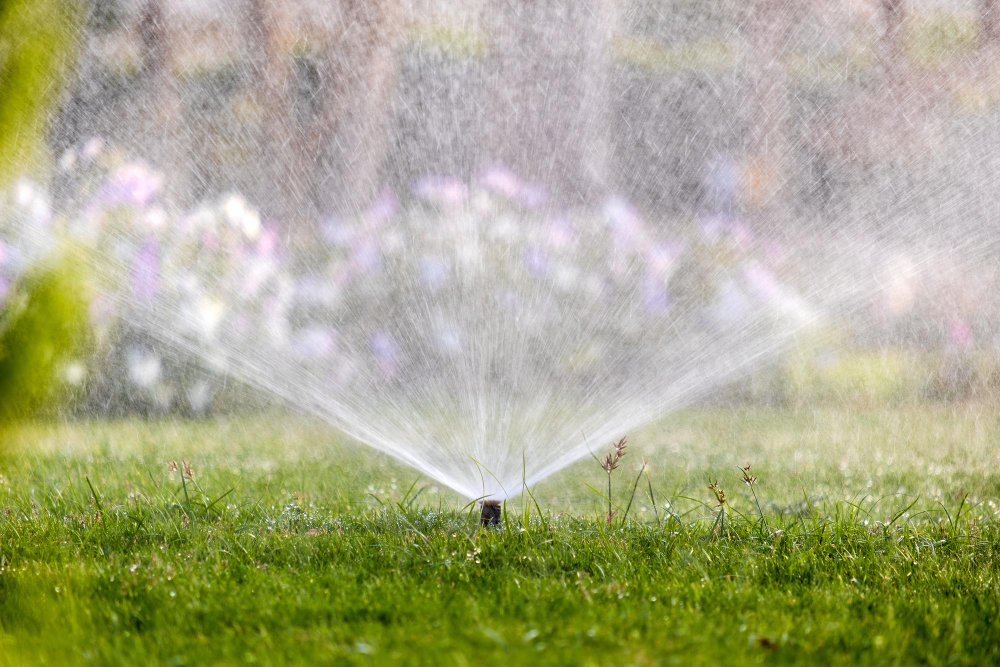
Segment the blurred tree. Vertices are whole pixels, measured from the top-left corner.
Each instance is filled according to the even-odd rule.
[[[183,163],[185,159],[183,138],[181,134],[181,106],[179,84],[174,72],[174,51],[176,47],[171,17],[165,10],[165,0],[147,0],[139,19],[137,29],[141,51],[139,70],[140,94],[135,104],[136,126],[148,158],[161,167]],[[189,185],[183,182],[186,170],[171,170],[171,177],[168,182],[168,194],[184,196]]]
[[[344,0],[340,5],[340,20],[331,37],[331,44],[319,59],[321,110],[311,127],[309,145],[315,146],[314,161],[318,171],[314,187],[314,196],[321,211],[357,211],[368,205],[377,194],[382,182],[383,165],[387,152],[393,100],[398,74],[403,31],[403,3],[398,0]]]
[[[77,40],[76,26],[81,13],[79,4],[73,0],[0,0],[0,187],[22,173],[42,174],[51,160],[46,145],[46,113],[60,94],[67,70],[75,52]]]
[[[755,0],[747,5],[743,30],[748,46],[746,75],[752,92],[749,96],[744,111],[748,137],[749,180],[747,190],[750,217],[759,228],[785,229],[790,218],[789,203],[791,182],[789,128],[790,121],[788,56],[792,49],[793,28],[802,10],[780,0]]]
[[[539,3],[528,0],[490,0],[484,4],[483,22],[494,43],[488,65],[491,84],[485,110],[490,158],[501,160],[526,180],[544,183],[553,190],[552,195],[563,202],[577,204],[598,201],[613,187],[607,165],[610,123],[608,49],[621,9],[607,0],[584,0],[574,3]],[[568,103],[551,105],[553,89]]]
[[[6,189],[14,178],[25,174],[43,180],[52,160],[46,140],[49,110],[58,98],[76,49],[77,36],[76,27],[81,15],[81,7],[74,0],[0,0],[0,189]],[[86,307],[78,277],[67,263],[35,267],[19,277],[0,305],[0,428],[19,418],[33,413],[50,397],[54,395],[56,371],[69,355],[80,349],[80,338],[85,329]]]
[[[274,157],[250,166],[255,193],[267,217],[283,221],[308,246],[314,239],[314,224],[327,212],[351,213],[362,209],[373,200],[383,182],[383,167],[389,143],[392,103],[399,67],[403,5],[399,0],[345,0],[309,29],[293,11],[294,3],[285,4],[261,0],[246,0],[242,7],[242,33],[251,47],[247,53],[249,94],[260,114],[260,126],[253,129],[254,154]]]
[[[906,21],[908,10],[906,0],[881,0],[881,9],[883,17],[884,27],[882,34],[882,65],[890,79],[890,83],[898,83],[903,76],[906,56]]]
[[[996,47],[1000,41],[1000,4],[995,0],[979,0],[980,28],[980,42],[983,47]]]
[[[21,278],[17,286],[8,296],[0,313],[0,431],[12,422],[34,415],[57,400],[69,385],[60,381],[60,374],[75,356],[85,352],[88,321],[86,300],[81,297],[82,276],[76,262],[66,261],[38,267]]]
[[[314,176],[311,164],[306,158],[310,151],[300,116],[296,109],[297,88],[295,74],[296,61],[293,46],[296,36],[288,5],[264,0],[248,0],[243,12],[242,32],[251,48],[247,52],[247,65],[250,70],[250,93],[261,113],[261,122],[254,136],[257,145],[254,149],[257,155],[278,156],[250,166],[256,175],[253,186],[265,216],[279,220],[286,224],[308,219],[315,219],[315,202],[311,200],[311,186]]]

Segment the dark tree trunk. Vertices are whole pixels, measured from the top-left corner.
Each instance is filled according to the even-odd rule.
[[[489,83],[485,109],[481,109],[487,128],[486,159],[500,161],[524,179],[548,186],[559,203],[573,204],[590,202],[610,189],[607,165],[608,145],[608,45],[616,14],[613,3],[606,0],[581,0],[575,3],[550,3],[527,0],[489,0],[482,19],[493,42],[487,68]]]
[[[790,49],[791,29],[794,22],[793,14],[787,5],[779,0],[755,0],[744,24],[748,47],[749,60],[746,64],[750,86],[745,121],[748,132],[748,147],[752,185],[747,202],[750,217],[758,227],[766,227],[778,231],[783,230],[790,220],[791,178],[792,147],[788,139],[789,108],[786,60]]]
[[[881,8],[883,16],[882,55],[883,66],[892,83],[900,83],[904,77],[906,56],[905,47],[905,25],[907,13],[906,0],[881,0]]]
[[[996,48],[1000,42],[1000,4],[995,0],[979,0],[980,14],[980,42],[981,46],[989,48]]]
[[[130,126],[137,128],[141,135],[133,139],[134,145],[141,147],[154,166],[171,174],[167,193],[169,197],[182,198],[186,195],[188,184],[182,181],[181,161],[185,153],[180,128],[181,108],[179,90],[172,70],[173,60],[170,19],[164,8],[164,0],[148,0],[138,23],[138,31],[142,52],[139,72],[141,89],[133,110],[137,121]]]
[[[254,137],[256,162],[251,168],[254,174],[253,197],[266,217],[295,228],[307,226],[315,219],[315,203],[311,199],[311,189],[315,174],[308,160],[307,142],[301,119],[296,112],[296,88],[293,55],[284,42],[290,28],[280,4],[265,0],[248,0],[244,21],[244,32],[247,42],[252,95],[261,113],[261,122]]]
[[[331,46],[319,59],[320,92],[322,104],[309,132],[310,156],[316,175],[312,196],[320,212],[355,213],[369,205],[383,185],[383,168],[388,146],[393,99],[398,73],[402,31],[400,23],[402,9],[398,0],[344,0],[341,4],[341,20]]]

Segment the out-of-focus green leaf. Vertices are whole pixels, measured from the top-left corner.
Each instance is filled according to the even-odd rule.
[[[84,355],[88,346],[87,302],[81,266],[78,262],[61,260],[37,268],[25,275],[12,289],[0,313],[0,429],[18,420],[32,416],[58,403],[68,388],[64,379],[66,364]]]
[[[45,139],[47,113],[60,94],[72,57],[76,51],[77,34],[76,30],[81,14],[78,0],[0,0],[0,186],[23,173],[40,173],[49,163]]]

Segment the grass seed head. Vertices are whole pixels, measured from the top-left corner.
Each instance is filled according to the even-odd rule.
[[[624,437],[614,444],[616,458],[621,459],[626,455],[626,438]]]
[[[612,443],[614,450],[612,453],[607,454],[605,458],[599,461],[602,468],[609,474],[618,467],[620,461],[626,454],[626,438],[622,437],[617,443]]]
[[[727,502],[726,495],[724,489],[719,485],[717,481],[713,481],[707,486],[715,495],[718,502],[718,506],[721,507],[725,506]]]

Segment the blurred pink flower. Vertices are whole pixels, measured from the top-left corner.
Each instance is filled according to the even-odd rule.
[[[429,202],[448,207],[457,207],[464,203],[467,195],[467,186],[460,180],[452,177],[440,176],[429,176],[418,181],[414,188],[415,194]]]
[[[959,318],[955,318],[950,322],[948,339],[950,344],[955,347],[961,349],[967,348],[972,343],[972,331],[968,324],[963,320]]]
[[[542,207],[548,201],[548,196],[545,190],[539,186],[529,185],[523,185],[517,194],[516,199],[520,205],[528,209],[534,209]]]
[[[353,269],[361,273],[370,273],[375,271],[378,267],[380,263],[380,253],[374,240],[366,239],[357,245],[351,255],[351,265]]]
[[[619,197],[611,197],[606,200],[603,209],[612,223],[616,245],[632,245],[642,229],[642,223],[637,210],[628,202],[624,199]]]
[[[369,344],[372,353],[384,378],[391,378],[395,376],[397,369],[398,348],[392,338],[385,332],[381,330],[377,330],[371,334]]]
[[[104,141],[99,137],[93,137],[86,142],[81,150],[81,154],[85,159],[90,160],[96,159],[100,154],[104,147]]]
[[[531,274],[538,276],[544,275],[548,269],[548,261],[546,255],[541,249],[535,248],[531,248],[526,252],[524,261],[526,267]]]
[[[647,312],[657,314],[666,312],[669,309],[670,301],[664,281],[661,277],[648,271],[643,282],[643,301]]]
[[[365,213],[364,217],[370,224],[377,228],[390,219],[397,211],[399,207],[399,201],[395,193],[390,190],[385,190],[379,195]]]
[[[295,354],[305,360],[323,360],[331,358],[336,350],[336,339],[334,330],[324,327],[314,326],[299,332],[292,344]]]
[[[518,194],[521,184],[517,176],[510,170],[503,166],[497,165],[485,171],[480,178],[479,181],[483,187],[497,194],[510,198]]]
[[[251,331],[252,327],[252,319],[247,313],[241,312],[233,318],[232,325],[232,330],[239,335],[244,335]]]
[[[697,222],[704,239],[710,243],[714,243],[718,241],[723,233],[731,228],[731,220],[728,216],[720,214],[708,214],[699,216]]]
[[[113,298],[105,294],[99,294],[91,300],[89,307],[89,315],[92,322],[96,327],[100,327],[108,323],[116,313],[116,303]]]
[[[144,206],[152,201],[159,191],[163,183],[163,176],[142,163],[128,163],[117,170],[108,183],[104,195],[105,201],[110,204],[121,203]]]
[[[574,230],[568,221],[561,219],[550,222],[547,226],[546,231],[546,241],[549,246],[555,249],[562,249],[571,243],[575,236]]]
[[[448,280],[449,274],[449,268],[447,263],[439,257],[432,256],[421,259],[419,272],[422,282],[428,287],[434,289],[438,288]]]
[[[239,291],[240,296],[245,299],[256,297],[261,289],[272,276],[275,270],[274,262],[269,259],[262,257],[253,257],[248,260],[244,260],[241,264],[245,264]]]
[[[738,219],[734,219],[731,229],[732,238],[735,244],[740,247],[746,247],[753,241],[753,235],[752,231],[745,221]]]
[[[26,211],[31,217],[34,223],[46,224],[52,219],[52,211],[48,194],[31,181],[27,179],[22,179],[17,182],[15,189],[15,203]]]
[[[143,301],[151,301],[159,291],[159,254],[156,240],[150,236],[134,256],[132,266],[132,291],[134,296]]]
[[[646,260],[650,268],[653,272],[661,274],[670,268],[683,251],[683,245],[678,243],[670,244],[654,243],[646,250]]]
[[[278,244],[278,237],[275,229],[269,225],[265,225],[257,244],[257,250],[260,255],[266,257],[271,257],[277,248]]]
[[[323,222],[321,226],[322,235],[326,241],[335,246],[340,247],[349,247],[355,234],[355,230],[334,217]]]
[[[744,278],[746,282],[757,295],[765,300],[771,300],[779,298],[782,294],[782,289],[778,281],[772,273],[757,263],[751,263],[744,271]]]

